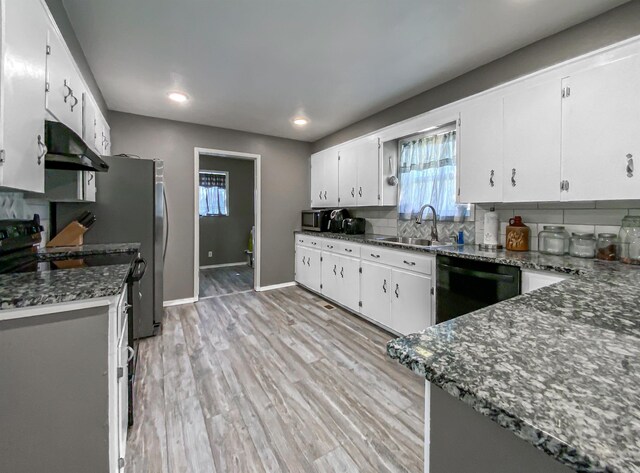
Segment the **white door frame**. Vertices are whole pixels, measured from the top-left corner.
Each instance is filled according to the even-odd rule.
[[[194,300],[198,302],[199,296],[199,254],[200,244],[199,229],[200,225],[199,208],[199,172],[200,168],[199,159],[201,155],[217,156],[226,158],[247,159],[254,161],[254,223],[255,227],[254,244],[254,289],[259,291],[260,285],[261,239],[261,155],[256,154],[214,149],[194,147],[194,233],[195,237],[194,252]]]

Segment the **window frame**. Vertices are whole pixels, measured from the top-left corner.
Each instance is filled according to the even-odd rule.
[[[398,210],[400,206],[400,199],[402,183],[402,179],[400,179],[400,171],[402,151],[402,146],[404,142],[413,141],[436,135],[455,131],[456,135],[456,154],[455,159],[456,173],[456,189],[459,184],[460,145],[460,131],[457,120],[456,120],[422,131],[404,136],[397,139],[397,153],[396,176],[398,176],[398,189],[397,193],[398,199],[396,206]],[[454,201],[457,206],[467,206],[467,214],[460,217],[442,217],[438,214],[438,222],[454,222],[461,223],[475,220],[475,206],[471,204],[459,202],[457,194],[454,197]],[[401,218],[398,213],[398,221],[411,221],[414,217],[406,218]]]
[[[225,204],[224,213],[218,214],[211,214],[201,215],[199,210],[199,218],[206,218],[229,217],[229,189],[230,185],[229,180],[229,171],[204,170],[199,170],[198,177],[202,174],[215,175],[225,175]],[[198,185],[198,194],[202,186]]]

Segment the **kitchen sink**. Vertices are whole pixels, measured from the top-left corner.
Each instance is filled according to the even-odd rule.
[[[429,247],[442,246],[446,246],[446,244],[428,239],[405,237],[382,237],[377,240],[382,241],[393,244],[408,246]]]

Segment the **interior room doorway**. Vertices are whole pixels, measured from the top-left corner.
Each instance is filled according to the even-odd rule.
[[[194,153],[195,185],[195,217],[194,274],[195,299],[202,299],[249,291],[259,288],[260,240],[260,194],[259,189],[260,155],[211,149],[196,148]]]

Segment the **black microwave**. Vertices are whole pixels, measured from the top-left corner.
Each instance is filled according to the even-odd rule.
[[[301,212],[301,226],[302,230],[309,231],[324,232],[329,231],[329,226],[331,210],[306,210]]]

